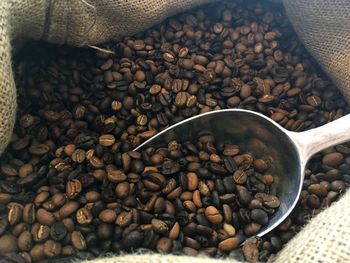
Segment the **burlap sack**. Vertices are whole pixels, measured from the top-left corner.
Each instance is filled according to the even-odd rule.
[[[50,0],[1,0],[0,5],[0,150],[0,155],[4,150],[12,133],[16,112],[16,93],[11,66],[11,44],[16,44],[17,39],[22,38],[40,39],[55,43],[64,43],[76,45],[82,45],[95,44],[107,41],[122,35],[129,35],[147,28],[171,15],[199,4],[216,0],[62,0],[58,1]],[[283,0],[288,14],[297,32],[307,48],[314,56],[350,102],[350,2],[346,0]],[[341,200],[319,215],[280,252],[275,262],[350,262],[350,211],[348,207],[350,202],[350,193],[347,193]],[[95,260],[96,263],[123,262],[137,263],[142,262],[167,262],[171,263],[180,262],[221,262],[216,259],[191,258],[179,256],[141,255],[129,255],[116,258]]]

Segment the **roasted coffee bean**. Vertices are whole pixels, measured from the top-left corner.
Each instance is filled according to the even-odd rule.
[[[0,171],[6,176],[10,177],[12,176],[16,176],[18,175],[18,171],[16,169],[9,165],[1,165],[0,167]]]
[[[247,188],[241,186],[237,186],[237,198],[239,202],[242,206],[248,206],[250,203],[252,199],[251,191],[250,193],[247,189]]]
[[[97,169],[105,167],[104,166],[104,164],[103,159],[102,161],[99,157],[95,156],[93,156],[89,158],[89,162],[91,166]]]
[[[50,233],[50,229],[48,226],[39,224],[40,223],[36,223],[32,226],[31,231],[32,235],[35,242],[40,242],[44,241],[49,237]]]
[[[210,163],[209,168],[210,171],[215,174],[219,174],[223,175],[227,173],[226,169],[222,166],[219,164],[214,163]]]
[[[5,204],[9,203],[12,199],[12,195],[5,193],[0,193],[0,204]]]
[[[162,171],[161,169],[162,174],[167,175],[167,176],[170,175],[174,174],[180,171],[180,167],[178,163],[175,163],[171,161],[167,161],[162,164]]]
[[[16,252],[18,248],[17,244],[17,240],[14,236],[7,234],[0,236],[0,253],[3,255],[9,253]]]
[[[51,212],[46,211],[45,209],[39,208],[36,213],[36,217],[39,223],[41,224],[50,226],[54,224],[56,220],[54,216]]]
[[[99,137],[99,142],[102,146],[106,146],[107,147],[112,146],[115,142],[115,137],[111,134],[104,134]]]
[[[245,171],[240,170],[236,170],[233,175],[233,179],[235,183],[239,184],[243,184],[247,181],[248,177]]]
[[[158,185],[163,186],[167,183],[166,179],[162,174],[155,172],[153,172],[148,175],[148,176],[152,181]]]
[[[278,251],[281,249],[282,245],[281,240],[277,237],[271,237],[270,242],[273,249],[273,250]]]
[[[238,146],[236,145],[225,145],[223,152],[224,155],[227,156],[234,156],[238,154],[240,150]],[[227,158],[227,160],[230,160],[230,158]]]
[[[34,144],[30,146],[28,150],[30,154],[34,155],[38,155],[41,156],[46,154],[50,151],[50,147],[44,144]]]
[[[21,204],[15,203],[10,203],[8,206],[8,211],[7,218],[10,225],[14,225],[18,223],[19,223],[22,218],[23,211],[23,207]]]
[[[147,248],[154,247],[156,242],[159,238],[159,235],[154,232],[153,230],[149,230],[149,225],[147,225],[148,228],[142,230],[146,230],[145,234],[144,241],[141,246]]]
[[[168,230],[168,226],[167,225],[164,221],[157,219],[152,219],[152,226],[154,231],[158,233],[162,233]]]
[[[166,208],[166,203],[164,198],[162,197],[158,197],[155,202],[154,205],[154,212],[158,214],[162,213]]]
[[[330,153],[324,156],[322,160],[322,163],[329,166],[336,166],[340,164],[343,160],[343,156],[342,154],[338,152],[333,152],[335,153]]]
[[[250,216],[253,221],[261,225],[265,225],[267,224],[269,219],[268,220],[268,215],[264,210],[260,209],[252,209],[251,212]]]
[[[173,240],[177,239],[180,233],[180,226],[178,222],[176,222],[173,226],[169,233],[169,238]]]
[[[218,224],[222,222],[223,218],[219,211],[213,206],[208,206],[205,210],[205,214],[207,218],[210,222],[214,224]]]
[[[197,240],[194,239],[189,237],[185,237],[184,240],[186,246],[189,247],[190,247],[197,250],[200,249],[201,245],[200,244]]]
[[[46,191],[42,191],[44,192],[41,192],[35,197],[34,202],[37,207],[40,207],[42,203],[43,203],[50,197],[50,193]]]
[[[271,185],[274,181],[274,177],[270,174],[266,174],[263,176],[263,180],[262,180],[265,185]]]
[[[13,231],[11,231],[13,235],[17,237],[24,231],[28,230],[29,228],[30,227],[26,224],[24,223],[20,223],[16,225],[12,230]]]
[[[107,176],[108,180],[114,183],[119,183],[124,181],[128,178],[127,177],[123,171],[117,170],[107,171]]]
[[[232,210],[230,206],[227,204],[223,204],[223,214],[225,222],[228,223],[232,222],[232,218],[233,218],[232,214]]]
[[[176,199],[177,198],[181,195],[182,191],[181,187],[178,187],[176,188],[171,192],[167,195],[167,199],[172,200]]]
[[[93,217],[89,209],[85,208],[80,208],[82,209],[78,209],[76,213],[76,219],[78,223],[82,225],[86,225],[90,224],[93,219]]]
[[[71,157],[74,162],[79,163],[83,163],[86,157],[86,154],[84,150],[80,149],[76,149],[72,154],[72,157]]]
[[[44,244],[44,255],[47,257],[52,258],[56,257],[60,255],[62,250],[62,245],[59,243],[55,241],[51,240],[47,240]]]
[[[87,192],[85,196],[87,201],[90,202],[94,203],[95,202],[99,200],[101,196],[99,192],[94,191],[90,191],[88,192]]]
[[[115,223],[119,226],[124,228],[131,224],[133,219],[133,214],[130,210],[130,212],[123,211],[117,216],[116,221]]]
[[[311,184],[308,188],[308,192],[311,194],[316,194],[318,196],[323,197],[327,195],[327,190],[325,186],[320,184]]]
[[[115,221],[117,217],[117,215],[115,211],[111,209],[106,209],[102,211],[101,211],[99,215],[99,218],[102,222],[107,223],[111,223]]]
[[[30,251],[31,247],[32,249],[33,243],[32,234],[28,231],[23,231],[18,238],[18,248],[21,250],[26,251]]]
[[[269,168],[268,164],[265,160],[261,159],[256,159],[255,161],[254,159],[253,165],[255,170],[261,173],[263,173]]]
[[[162,164],[162,163],[164,159],[164,157],[160,154],[154,154],[151,156],[151,160],[154,165],[158,165]]]
[[[257,238],[251,238],[246,241],[243,246],[242,249],[243,254],[246,260],[250,262],[257,262],[259,259],[259,251],[258,247],[259,241],[258,242]]]
[[[344,181],[338,180],[336,180],[332,182],[331,185],[331,190],[339,192],[341,192],[345,191],[346,187],[346,185]]]
[[[50,235],[53,240],[58,241],[62,240],[66,235],[67,233],[67,229],[65,225],[61,222],[57,222],[53,224],[50,229]]]
[[[36,214],[34,204],[27,204],[24,206],[23,213],[23,221],[28,224],[33,224],[35,222],[36,218]]]
[[[104,223],[102,223],[98,225],[97,230],[97,235],[99,239],[106,240],[110,239],[113,234],[113,226],[110,224]]]
[[[168,180],[165,186],[162,191],[164,194],[168,194],[174,190],[176,186],[176,180],[172,178]]]
[[[218,248],[223,251],[230,251],[238,247],[240,243],[240,240],[236,237],[231,237],[233,238],[228,238],[222,241],[218,244]]]
[[[162,253],[169,253],[171,251],[172,245],[172,241],[171,239],[166,237],[163,237],[158,240],[156,247],[157,252]]]
[[[80,181],[76,179],[74,179],[72,180],[67,182],[66,188],[66,192],[67,196],[69,199],[73,199],[79,195],[82,190],[82,186]]]
[[[228,235],[229,236],[235,236],[236,232],[235,228],[231,225],[226,223],[223,225],[223,228]]]
[[[10,181],[0,181],[0,186],[2,190],[6,193],[11,194],[18,194],[21,190],[19,186],[15,183]]]
[[[248,236],[254,235],[255,234],[261,229],[261,225],[253,222],[251,223],[250,223],[244,227],[244,234]]]
[[[29,253],[31,257],[31,258],[35,263],[35,261],[39,261],[44,258],[44,245],[42,244],[36,244],[36,246],[35,244]]]
[[[130,184],[127,182],[122,182],[118,184],[117,185],[115,189],[116,196],[121,199],[122,199],[126,198],[129,194],[130,190]]]
[[[135,249],[139,247],[142,243],[144,239],[144,234],[141,232],[137,230],[134,230],[124,236],[122,240],[123,247],[127,250]]]
[[[144,169],[145,166],[143,162],[137,159],[136,160],[132,160],[131,163],[131,165],[130,166],[132,171],[136,173],[142,173]]]
[[[189,191],[193,191],[197,189],[198,185],[198,178],[197,174],[193,172],[190,172],[186,174],[187,180],[187,187]]]
[[[76,249],[81,250],[86,250],[87,247],[86,244],[84,236],[82,235],[80,231],[73,231],[71,235],[72,244]]]
[[[263,193],[257,193],[255,196],[255,198],[259,200],[266,206],[270,208],[275,208],[279,207],[280,203],[279,199],[276,196],[270,195]]]
[[[21,186],[22,187],[28,187],[35,184],[39,179],[39,177],[37,173],[33,173],[25,177],[20,179],[17,181],[17,185]]]
[[[55,207],[61,207],[66,202],[66,198],[64,194],[60,193],[58,193],[52,196],[52,202]]]
[[[79,203],[74,201],[70,201],[72,202],[69,202],[64,205],[59,209],[58,214],[61,220],[69,216],[74,213],[78,209],[79,205]]]
[[[320,200],[318,196],[314,194],[312,194],[308,196],[307,199],[307,204],[312,208],[319,208],[321,204]]]

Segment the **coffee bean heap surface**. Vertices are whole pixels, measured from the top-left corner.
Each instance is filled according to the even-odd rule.
[[[0,252],[5,254],[19,250],[22,256],[34,261],[61,256],[73,256],[75,251],[87,251],[97,256],[106,252],[134,251],[139,248],[147,248],[162,253],[185,253],[191,255],[201,253],[205,255],[220,256],[237,248],[246,238],[258,233],[261,228],[268,225],[270,216],[274,214],[281,203],[276,195],[277,185],[274,181],[274,176],[269,173],[270,160],[263,158],[254,158],[253,154],[243,152],[236,144],[216,143],[214,134],[204,133],[197,141],[181,143],[175,140],[171,141],[164,147],[149,147],[140,152],[131,151],[121,154],[118,162],[104,166],[102,160],[94,155],[86,156],[85,151],[72,144],[66,145],[62,150],[56,153],[56,158],[49,171],[51,188],[45,185],[39,187],[32,203],[23,204],[13,201],[14,197],[7,193],[0,193],[0,200],[7,205],[7,217],[2,217],[3,233],[8,225],[13,227],[12,233],[0,236]],[[109,148],[114,144],[114,136],[105,134],[99,137],[99,145]],[[66,169],[84,163],[92,168],[90,175],[82,175],[82,169]],[[68,182],[63,183],[59,178],[66,174]],[[10,168],[1,166],[9,176]],[[80,158],[80,153],[84,153],[84,158]],[[31,187],[26,183],[21,186]]]
[[[277,5],[265,2],[236,0],[207,5],[173,17],[144,32],[106,44],[98,51],[40,44],[33,44],[17,55],[15,66],[19,105],[17,123],[8,149],[0,158],[0,252],[5,262],[67,261],[67,258],[93,258],[107,251],[115,252],[141,247],[164,253],[204,254],[215,257],[226,255],[253,261],[260,260],[265,261],[280,250],[302,227],[312,217],[328,206],[344,192],[350,183],[350,144],[344,144],[333,147],[315,156],[309,163],[298,205],[291,215],[276,229],[262,238],[252,238],[241,248],[237,248],[245,236],[251,236],[267,223],[278,203],[273,187],[275,178],[264,170],[270,165],[265,159],[258,159],[233,144],[223,147],[214,144],[204,150],[194,142],[174,142],[163,149],[148,149],[141,153],[131,152],[136,146],[170,125],[201,113],[228,108],[243,108],[263,113],[290,131],[301,131],[317,127],[349,113],[349,107],[334,85],[325,77],[297,38],[283,10]],[[250,163],[250,167],[241,168],[242,162]]]

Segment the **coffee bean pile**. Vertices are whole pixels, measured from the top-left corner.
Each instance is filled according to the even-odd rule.
[[[282,9],[271,3],[238,0],[208,5],[169,19],[159,25],[132,37],[125,37],[103,46],[103,50],[82,49],[34,44],[18,55],[15,67],[18,91],[19,107],[16,127],[7,151],[1,158],[0,171],[0,251],[12,253],[7,257],[20,262],[35,262],[45,257],[50,259],[73,254],[81,258],[92,258],[106,251],[118,251],[124,248],[112,239],[139,231],[140,225],[120,233],[115,224],[109,223],[114,214],[108,211],[104,215],[108,222],[101,222],[94,209],[122,210],[124,221],[133,213],[132,198],[118,196],[129,189],[129,194],[138,189],[130,187],[140,180],[149,192],[162,191],[149,189],[156,186],[159,179],[141,176],[142,165],[130,151],[142,142],[172,124],[200,113],[227,108],[242,108],[261,112],[289,130],[300,131],[316,127],[349,113],[349,107],[334,85],[325,77],[298,40]],[[297,208],[278,228],[261,239],[254,239],[241,249],[247,260],[253,255],[260,260],[266,260],[292,238],[310,218],[339,197],[349,185],[350,146],[345,143],[314,156],[306,172],[303,190]],[[194,246],[195,242],[204,245],[190,235],[184,235],[187,239],[183,253],[193,255],[204,252]],[[251,235],[263,222],[252,220],[252,209],[238,216],[245,219]],[[263,173],[251,186],[262,192],[261,186],[274,179]],[[218,242],[228,232],[232,233],[232,227],[223,225],[218,234]],[[204,253],[213,256],[221,256],[221,249]],[[238,190],[249,186],[245,183],[235,182]],[[186,167],[185,177],[188,172],[200,173],[192,167]],[[224,208],[213,205],[221,215],[224,219]],[[240,228],[231,221],[230,225],[236,230],[238,237]],[[237,173],[236,180],[243,180],[245,176]],[[229,193],[218,193],[220,204],[224,205],[220,197]],[[163,221],[168,226],[168,218],[154,218]],[[228,255],[240,256],[236,249]],[[189,213],[190,201],[183,211]],[[168,181],[173,176],[163,174]],[[166,236],[155,232],[160,239]],[[165,204],[168,195],[162,195]],[[254,178],[248,171],[247,178]],[[210,171],[220,177],[220,173]],[[116,193],[116,185],[120,185]]]
[[[38,190],[33,202],[23,205],[13,201],[14,197],[6,193],[1,193],[0,198],[8,203],[7,217],[2,217],[3,229],[8,225],[13,227],[12,233],[0,236],[0,252],[4,253],[19,250],[24,257],[36,261],[46,258],[74,255],[74,251],[86,251],[95,257],[106,252],[132,251],[138,248],[148,248],[161,253],[180,253],[193,254],[202,253],[206,255],[219,256],[238,247],[245,238],[253,235],[269,223],[269,216],[273,214],[280,205],[279,199],[275,196],[276,188],[273,176],[268,173],[269,163],[262,158],[255,160],[252,154],[242,152],[237,145],[227,144],[216,144],[214,136],[209,133],[200,137],[197,142],[186,142],[182,144],[176,141],[170,141],[166,147],[155,148],[150,147],[141,152],[126,152],[121,155],[121,170],[112,164],[106,165],[106,170],[102,169],[101,162],[93,161],[93,156],[87,159],[84,167],[93,166],[90,172],[92,180],[79,174],[89,171],[68,169],[80,163],[82,158],[76,158],[79,152],[85,151],[68,144],[57,158],[61,161],[54,166],[58,168],[49,169],[51,187],[56,189],[54,194],[48,186],[41,186]],[[64,186],[59,178],[66,174],[68,180]],[[105,137],[101,136],[99,142],[105,145]],[[7,172],[6,167],[2,167],[3,171]]]

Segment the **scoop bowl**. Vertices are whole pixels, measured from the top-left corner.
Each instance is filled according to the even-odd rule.
[[[281,204],[276,213],[271,216],[268,224],[260,230],[257,236],[263,236],[281,223],[291,212],[297,203],[302,187],[306,163],[312,155],[331,146],[344,142],[350,139],[350,115],[348,115],[318,128],[298,133],[288,131],[272,120],[262,114],[247,110],[237,109],[226,109],[206,113],[189,118],[167,128],[143,143],[134,150],[142,150],[147,147],[160,147],[166,145],[170,140],[189,141],[195,141],[202,132],[211,132],[215,136],[217,143],[229,141],[239,145],[242,150],[246,152],[251,152],[256,159],[262,157],[270,159],[270,167],[268,172],[275,175],[275,181],[277,185],[277,195],[280,200]]]

